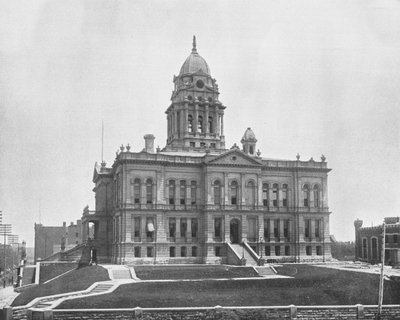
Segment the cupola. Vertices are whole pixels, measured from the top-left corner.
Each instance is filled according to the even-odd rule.
[[[250,127],[248,128],[247,128],[241,140],[242,145],[243,147],[243,151],[247,154],[251,155],[255,155],[256,151],[256,144],[257,140],[254,133]]]

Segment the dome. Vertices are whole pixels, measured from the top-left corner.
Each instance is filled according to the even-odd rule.
[[[254,133],[251,128],[247,128],[247,129],[244,134],[242,138],[242,142],[247,141],[257,141],[257,140]]]
[[[178,75],[181,75],[189,73],[195,73],[201,70],[202,71],[207,74],[210,75],[210,70],[208,65],[204,58],[201,57],[198,53],[196,47],[196,39],[194,35],[193,40],[193,46],[192,51],[188,58],[185,61],[180,70],[180,74]]]

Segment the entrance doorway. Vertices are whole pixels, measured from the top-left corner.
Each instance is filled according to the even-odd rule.
[[[236,219],[232,219],[230,223],[230,239],[231,243],[240,243],[240,222],[239,220],[235,218]]]

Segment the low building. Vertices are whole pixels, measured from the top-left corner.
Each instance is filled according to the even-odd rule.
[[[362,227],[363,221],[358,219],[354,221],[355,231],[355,259],[361,261],[372,263],[380,263],[382,260],[383,225],[368,227]],[[396,266],[400,266],[400,217],[388,217],[384,219],[385,225],[385,264]]]
[[[58,252],[68,250],[82,243],[82,225],[81,220],[77,220],[76,225],[72,222],[68,227],[64,221],[62,226],[44,226],[41,224],[35,224],[35,236],[34,259],[35,262],[46,258]]]

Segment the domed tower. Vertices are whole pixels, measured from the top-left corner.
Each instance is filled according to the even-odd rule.
[[[211,77],[210,69],[206,61],[198,54],[196,46],[196,39],[194,35],[193,42],[192,52],[181,67],[179,75],[173,77],[174,87],[171,99],[172,102],[166,111],[168,124],[167,135],[167,144],[164,150],[167,151],[202,151],[206,148],[213,150],[225,150],[225,144],[223,130],[223,116],[225,107],[218,99],[219,93],[216,80]]]
[[[251,155],[255,155],[256,145],[257,140],[254,133],[251,129],[252,128],[247,128],[241,140],[242,145],[243,147],[243,151],[247,154]]]

